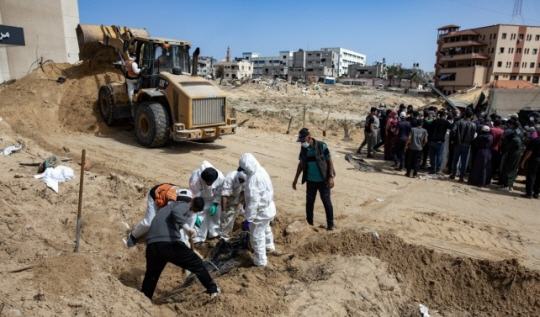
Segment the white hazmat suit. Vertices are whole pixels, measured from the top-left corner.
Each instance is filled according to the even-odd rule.
[[[205,206],[203,211],[197,213],[192,219],[188,219],[190,227],[194,227],[197,215],[201,222],[200,228],[197,231],[197,236],[193,239],[195,243],[204,242],[208,235],[208,238],[212,238],[220,236],[220,221],[221,209],[220,205],[221,196],[219,193],[218,189],[222,184],[224,180],[224,176],[220,171],[216,169],[218,173],[218,177],[211,186],[206,185],[205,181],[202,179],[201,175],[206,168],[216,168],[207,161],[203,161],[201,167],[193,172],[192,173],[189,180],[189,186],[195,197],[202,197],[205,201]],[[217,208],[216,212],[212,217],[210,214],[210,210],[213,204],[217,204]]]
[[[222,206],[223,213],[221,216],[221,237],[228,238],[233,229],[236,217],[240,208],[240,204],[243,203],[243,196],[246,177],[245,173],[236,171],[231,171],[226,176],[220,189],[220,195],[227,198],[226,206]],[[241,178],[244,182],[239,182]]]
[[[247,177],[245,185],[245,218],[250,224],[251,241],[254,251],[254,264],[257,266],[267,266],[267,261],[266,251],[273,252],[275,249],[270,223],[276,215],[276,208],[273,199],[273,188],[271,180],[268,174],[252,154],[247,153],[242,155],[239,161],[239,165],[244,171]]]

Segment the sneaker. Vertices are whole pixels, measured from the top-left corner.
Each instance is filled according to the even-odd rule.
[[[210,297],[213,297],[211,298],[215,297],[219,296],[219,295],[221,292],[220,288],[218,287],[216,292],[210,293]]]
[[[131,233],[130,233],[127,238],[126,244],[128,248],[134,247],[136,244],[137,243],[136,238],[135,239]]]
[[[267,254],[273,256],[279,257],[283,255],[283,254],[275,250],[273,251],[267,251]]]
[[[442,176],[445,174],[443,172],[439,171],[435,173],[437,175]]]
[[[521,197],[529,199],[532,199],[534,197],[531,195],[523,194],[519,196],[521,196]]]

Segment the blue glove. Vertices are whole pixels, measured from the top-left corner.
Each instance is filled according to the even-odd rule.
[[[201,220],[198,215],[197,217],[196,215],[195,226],[198,228],[200,228],[201,224]]]
[[[246,220],[242,223],[242,230],[245,231],[249,231],[250,227],[250,222]]]
[[[213,216],[216,214],[217,208],[217,204],[213,204],[210,209],[210,215]]]

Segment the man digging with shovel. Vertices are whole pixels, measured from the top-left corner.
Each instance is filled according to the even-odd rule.
[[[204,198],[196,197],[189,203],[182,201],[171,202],[165,207],[160,210],[153,219],[148,232],[147,239],[146,259],[147,263],[145,276],[141,290],[148,298],[152,298],[160,276],[167,263],[172,263],[196,275],[211,296],[217,296],[220,292],[218,287],[211,277],[204,265],[202,259],[183,243],[179,229],[183,229],[192,237],[196,235],[196,231],[186,223],[186,215],[189,211],[198,212],[204,209]]]

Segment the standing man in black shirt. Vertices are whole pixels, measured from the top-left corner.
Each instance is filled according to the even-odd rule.
[[[430,157],[431,169],[430,174],[441,174],[441,165],[444,147],[445,135],[447,130],[451,129],[451,125],[449,121],[446,120],[446,112],[442,109],[438,114],[438,118],[431,123],[428,127],[428,131],[429,153]]]

